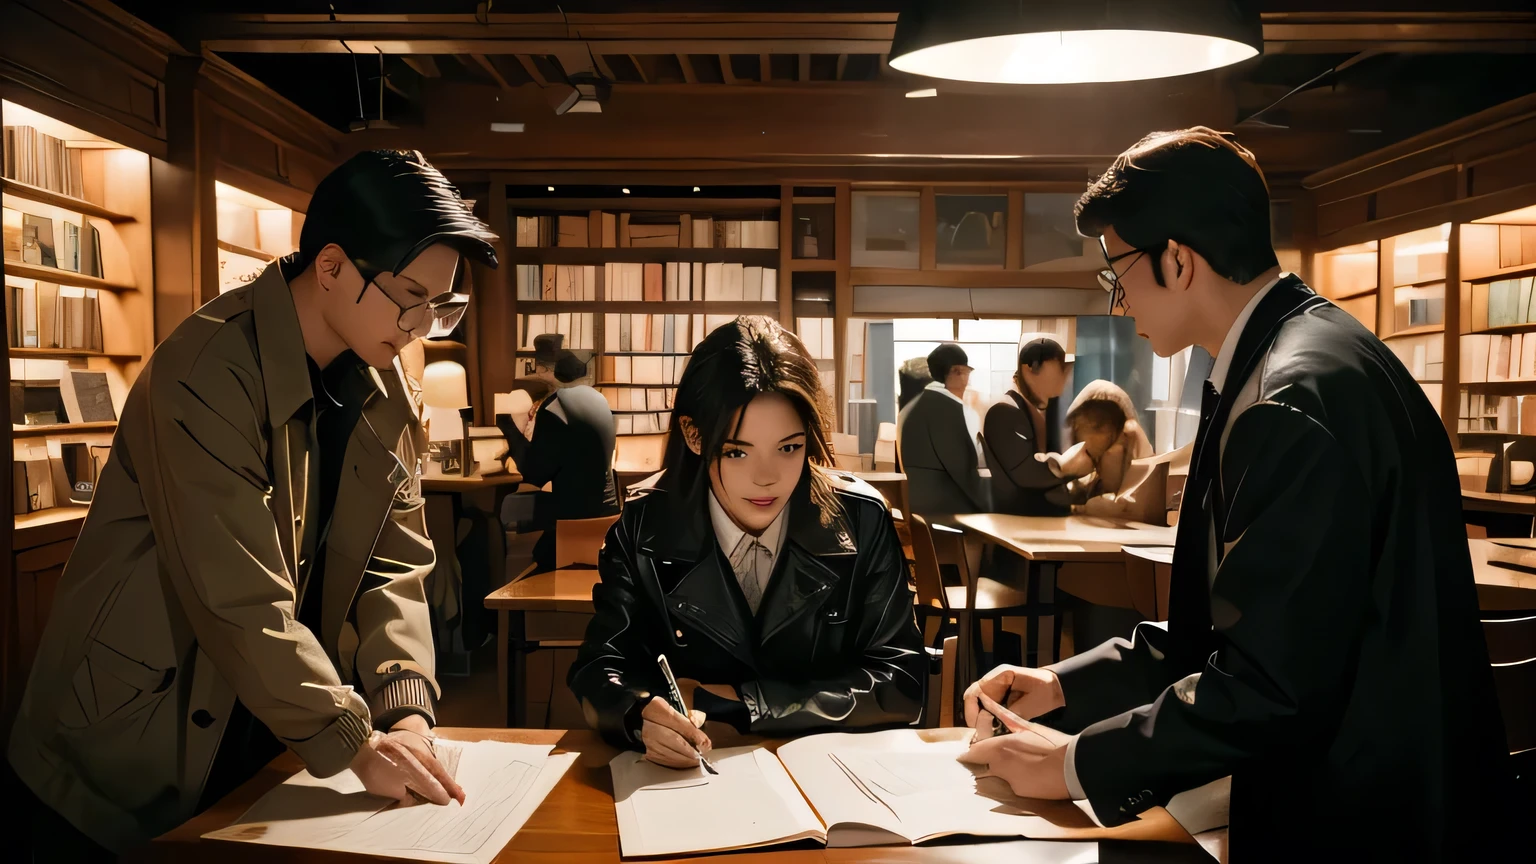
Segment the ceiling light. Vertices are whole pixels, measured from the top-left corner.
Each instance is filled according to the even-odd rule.
[[[1128,81],[1185,75],[1230,65],[1257,55],[1264,44],[1259,13],[1229,0],[1140,0],[1136,2],[1083,3],[1078,0],[1039,0],[1029,3],[997,3],[986,0],[919,0],[899,16],[888,63],[900,71],[931,77],[989,83],[1041,84]]]
[[[621,190],[623,194],[630,194],[630,190],[626,187]]]
[[[692,190],[693,192],[697,193],[701,191],[700,187],[696,186],[694,186]]]
[[[524,130],[524,123],[498,122],[490,123],[491,131],[502,133],[522,133]]]
[[[547,191],[551,192],[555,192],[555,187],[551,186],[547,186]]]
[[[933,88],[922,89],[910,91],[905,94],[907,98],[927,98],[937,96],[937,90]]]

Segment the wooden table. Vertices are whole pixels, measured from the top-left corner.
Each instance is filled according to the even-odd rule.
[[[1018,554],[1028,562],[1027,602],[1034,606],[1044,594],[1041,584],[1050,583],[1052,598],[1057,587],[1057,565],[1068,563],[1079,565],[1112,564],[1081,574],[1086,585],[1105,578],[1124,579],[1124,548],[1128,546],[1172,546],[1176,528],[1085,516],[1051,517],[1027,517],[993,513],[957,515],[954,520],[969,536]],[[1038,657],[1038,615],[1026,618],[1026,662]],[[959,657],[968,661],[972,656],[969,633],[960,633]],[[961,687],[969,672],[957,664],[956,684]],[[1059,616],[1055,616],[1054,628],[1058,637],[1060,630]]]
[[[514,487],[522,482],[522,474],[513,472],[488,475],[474,475],[467,477],[452,475],[435,475],[423,476],[421,482],[422,491],[426,494],[443,493],[456,493],[473,492],[478,490],[510,485]]]
[[[1483,512],[1517,514],[1526,516],[1536,515],[1536,496],[1514,493],[1496,493],[1462,489],[1462,509]]]
[[[1506,546],[1523,552],[1522,557],[1529,562],[1528,566],[1536,569],[1536,539],[1501,538],[1496,540],[1469,539],[1469,545],[1479,599],[1479,608],[1485,611],[1513,611],[1536,610],[1536,574],[1488,562],[1488,554],[1496,546]]]
[[[495,861],[508,864],[618,864],[621,859],[608,762],[617,752],[588,731],[500,730],[443,728],[438,731],[444,738],[557,745],[557,751],[579,751],[580,756]],[[936,846],[826,849],[810,842],[774,849],[707,857],[715,862],[748,861],[757,864],[1019,864],[1026,861],[1071,862],[1138,860],[1137,852],[1159,861],[1210,861],[1193,839],[1159,807],[1130,824],[1103,831],[1098,854],[1094,857],[1092,842],[1030,841],[978,842]],[[124,857],[129,862],[221,862],[313,862],[400,861],[331,852],[199,839],[205,833],[230,825],[263,794],[303,767],[292,753],[283,754],[250,781],[194,819]],[[712,732],[716,746],[735,746],[762,740]]]
[[[588,568],[571,568],[540,573],[501,587],[485,598],[485,607],[496,611],[498,620],[497,636],[498,686],[507,726],[515,728],[527,725],[523,710],[527,694],[527,652],[538,647],[574,647],[580,644],[587,622],[593,614],[592,590],[599,580],[598,570]]]

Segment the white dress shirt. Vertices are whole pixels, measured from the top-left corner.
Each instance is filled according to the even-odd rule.
[[[1267,283],[1253,295],[1234,320],[1216,356],[1208,379],[1219,392],[1231,367],[1239,340],[1253,313],[1262,300],[1287,274],[1282,272]],[[1075,758],[1078,736],[1074,735],[1068,744],[1064,772],[1067,789],[1074,802],[1086,799],[1075,768]],[[1217,572],[1215,527],[1213,518],[1209,526],[1210,535],[1208,545],[1208,582],[1213,585]],[[1175,683],[1175,693],[1182,699],[1193,704],[1199,673]],[[1233,420],[1241,410],[1256,401],[1256,393],[1245,402],[1240,398],[1230,414],[1219,445],[1223,448]],[[1081,808],[1099,825],[1091,807],[1080,804]],[[1238,385],[1246,390],[1255,377]]]
[[[787,526],[787,504],[759,537],[746,532],[735,523],[711,491],[709,498],[709,508],[712,526],[721,549],[726,555],[751,610],[755,616],[766,592]]]

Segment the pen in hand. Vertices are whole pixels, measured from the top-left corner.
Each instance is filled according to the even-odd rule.
[[[669,700],[676,711],[685,717],[689,717],[689,711],[682,697],[681,691],[664,654],[658,656],[658,664],[666,680],[670,694]],[[700,765],[707,773],[718,775],[718,770],[695,748],[698,755]]]

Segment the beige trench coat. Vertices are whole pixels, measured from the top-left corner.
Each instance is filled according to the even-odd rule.
[[[419,486],[419,387],[405,385],[403,373],[370,371],[375,385],[349,442],[327,542],[320,633],[295,622],[304,523],[317,515],[307,488],[307,425],[312,395],[305,351],[291,293],[277,266],[271,266],[257,281],[216,298],[180,325],[156,351],[133,387],[82,533],[61,579],[10,742],[9,761],[37,796],[102,845],[119,851],[172,828],[192,816],[236,696],[320,777],[343,770],[371,729],[371,716],[383,705],[431,705],[421,678],[389,679],[402,670],[416,670],[436,689],[430,616],[422,581],[434,565]]]

